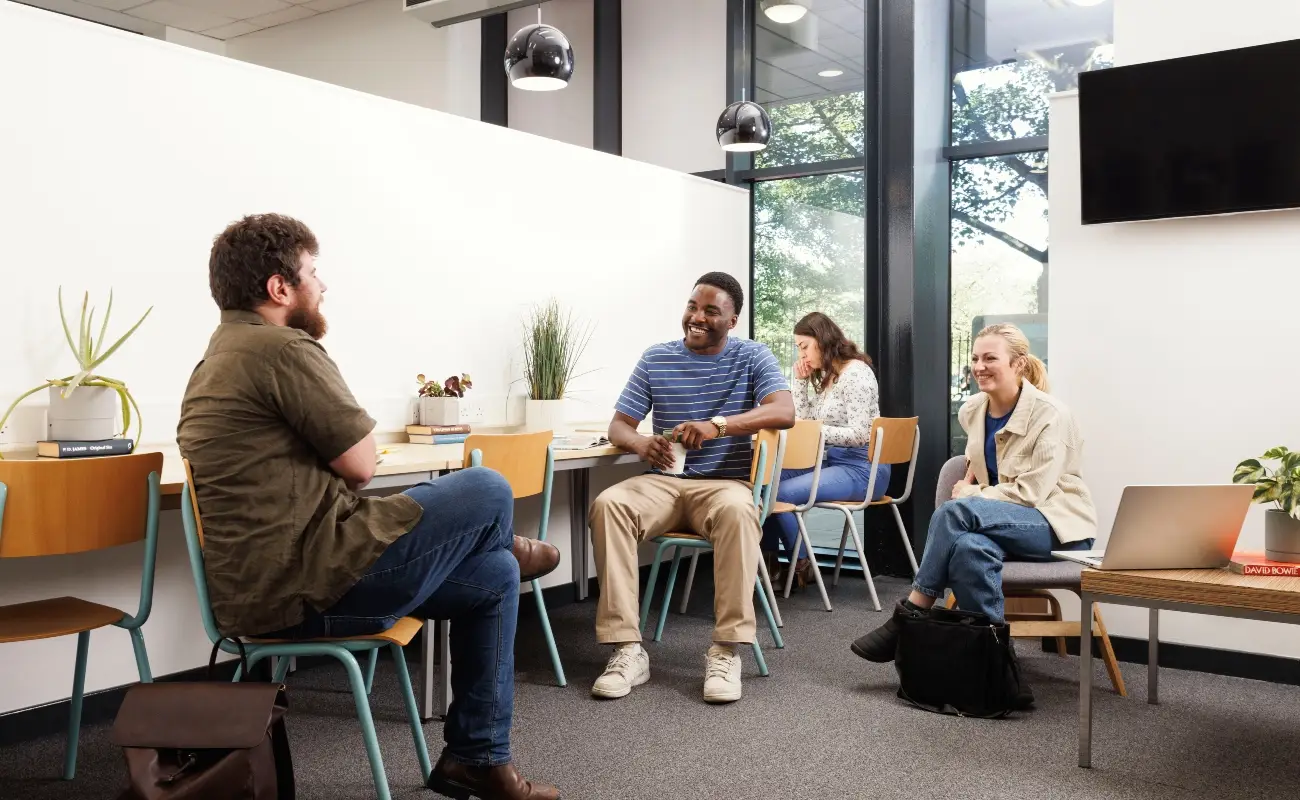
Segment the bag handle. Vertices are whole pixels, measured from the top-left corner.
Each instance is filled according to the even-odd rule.
[[[239,653],[239,657],[241,669],[241,675],[245,678],[249,677],[249,667],[244,643],[239,638],[233,637],[222,637],[215,642],[210,653],[208,668],[208,680],[217,680],[214,676],[217,654],[221,650],[220,646],[223,641],[231,641],[237,646]]]

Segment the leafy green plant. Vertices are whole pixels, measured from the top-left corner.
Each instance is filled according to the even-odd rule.
[[[142,419],[138,405],[123,381],[98,374],[94,370],[104,363],[140,326],[152,310],[152,305],[133,326],[108,348],[104,349],[113,300],[112,290],[97,337],[93,335],[95,307],[88,307],[89,297],[88,292],[83,294],[78,334],[74,342],[62,302],[61,286],[59,287],[58,298],[60,317],[67,342],[78,364],[79,371],[73,375],[47,381],[39,386],[25,392],[13,401],[0,419],[0,429],[21,401],[38,392],[52,386],[62,387],[61,396],[66,399],[80,386],[93,386],[113,389],[118,395],[121,403],[123,427],[120,435],[125,436],[131,427],[132,417],[131,409],[134,408],[137,425],[135,441],[139,441],[142,430]]]
[[[1280,446],[1269,449],[1261,457],[1244,460],[1235,469],[1232,480],[1237,484],[1255,484],[1253,503],[1273,502],[1280,511],[1300,521],[1300,451],[1290,451],[1287,447]],[[1271,471],[1263,465],[1263,461],[1278,461],[1278,467]]]
[[[553,299],[545,305],[534,309],[524,326],[524,379],[528,385],[529,398],[536,400],[553,400],[565,398],[569,383],[581,375],[576,374],[577,365],[591,338],[591,327],[582,325],[574,320],[572,314],[563,314],[557,301]]]
[[[435,380],[427,380],[424,374],[417,375],[415,380],[422,385],[418,392],[418,397],[464,397],[466,391],[472,388],[472,382],[468,373],[463,373],[458,377],[454,375],[446,379],[443,383],[439,383]]]

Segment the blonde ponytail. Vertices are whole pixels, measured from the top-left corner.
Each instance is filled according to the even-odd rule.
[[[984,328],[976,335],[976,339],[988,336],[998,336],[1005,341],[1010,352],[1012,365],[1016,367],[1018,373],[1040,391],[1049,392],[1050,386],[1044,362],[1030,352],[1028,339],[1018,327],[1009,323],[998,323]]]

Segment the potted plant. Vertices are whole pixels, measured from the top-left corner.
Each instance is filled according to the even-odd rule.
[[[424,373],[416,376],[417,382],[421,384],[418,394],[419,400],[419,419],[421,425],[454,425],[460,423],[460,414],[459,399],[464,397],[465,391],[472,388],[472,382],[468,373],[464,373],[458,377],[454,375],[439,383],[433,380],[426,380]]]
[[[524,347],[524,379],[528,386],[528,398],[526,402],[525,425],[530,430],[561,429],[565,421],[565,400],[570,383],[579,376],[576,372],[578,362],[590,341],[591,329],[575,322],[571,314],[563,314],[557,301],[553,299],[541,307],[535,308],[525,324]]]
[[[88,306],[88,293],[83,294],[78,334],[74,342],[63,307],[60,287],[58,293],[59,311],[65,337],[78,364],[78,373],[61,378],[49,380],[21,394],[0,417],[0,429],[22,400],[44,389],[50,391],[46,438],[52,441],[99,440],[126,435],[132,424],[132,409],[135,409],[136,432],[135,441],[139,442],[142,429],[142,420],[138,405],[124,382],[95,372],[140,326],[151,311],[151,306],[131,328],[109,347],[104,347],[113,301],[112,291],[97,337],[93,335],[95,309]],[[121,408],[122,424],[120,434],[116,426],[117,411]]]
[[[1279,446],[1270,449],[1257,459],[1248,459],[1237,465],[1233,475],[1233,482],[1239,484],[1254,483],[1253,503],[1273,503],[1275,507],[1267,511],[1265,517],[1265,557],[1270,560],[1291,563],[1300,563],[1300,452]],[[1277,468],[1270,471],[1261,461],[1277,462]]]

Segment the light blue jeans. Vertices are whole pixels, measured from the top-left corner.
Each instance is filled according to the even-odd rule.
[[[817,495],[817,501],[860,501],[865,497],[870,477],[871,464],[863,458],[866,448],[848,448],[832,447],[827,448],[821,471]],[[799,546],[798,558],[808,558],[807,549],[799,541],[798,525],[794,513],[771,514],[764,524],[761,549],[775,552],[782,543],[786,553],[792,553]],[[801,506],[810,498],[814,470],[810,469],[783,470],[776,500]],[[891,473],[890,465],[879,465],[872,500],[879,500],[888,490]]]
[[[980,497],[949,500],[935,511],[929,525],[927,542],[913,587],[916,591],[934,598],[942,598],[945,588],[952,588],[960,609],[984,613],[996,622],[1004,619],[1004,597],[1002,591],[1003,561],[1050,561],[1052,550],[1084,550],[1092,548],[1093,538],[1064,545],[1058,541],[1045,517],[1037,509]]]

